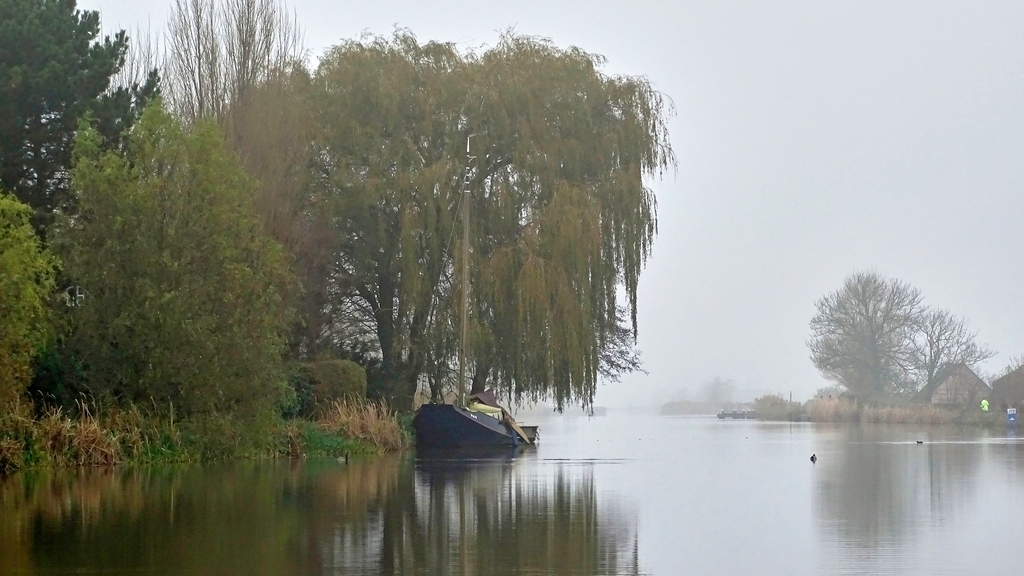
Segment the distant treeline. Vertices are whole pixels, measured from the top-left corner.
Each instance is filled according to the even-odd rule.
[[[666,125],[672,106],[643,78],[605,75],[600,56],[509,32],[491,49],[465,53],[446,43],[421,43],[408,31],[347,41],[327,51],[314,68],[305,63],[300,29],[273,0],[202,0],[174,4],[166,39],[131,43],[124,32],[99,40],[99,15],[54,0],[0,0],[0,160],[0,365],[0,412],[29,398],[37,410],[138,409],[170,423],[204,422],[197,434],[272,427],[274,421],[310,410],[308,376],[313,363],[345,360],[360,366],[366,394],[407,412],[421,383],[435,400],[454,388],[460,317],[456,226],[464,193],[470,197],[470,371],[472,388],[494,387],[508,397],[590,405],[597,381],[637,369],[635,290],[656,231],[655,200],[643,177],[675,168]]]
[[[660,406],[660,414],[671,415],[703,415],[716,414],[720,411],[727,408],[732,409],[740,409],[749,404],[727,403],[728,404],[680,400],[666,402]]]
[[[1006,415],[998,411],[982,411],[979,406],[934,405],[908,401],[883,403],[858,401],[850,396],[838,397],[817,396],[803,403],[790,401],[779,395],[768,394],[755,399],[753,406],[760,419],[780,421],[802,421],[835,423],[912,424],[942,425],[949,424],[989,427],[1007,426]]]
[[[703,383],[692,396],[688,389],[681,390],[680,396],[663,404],[660,409],[661,414],[691,415],[715,414],[724,409],[738,409],[748,406],[749,403],[735,402],[736,386],[732,380],[716,377]]]

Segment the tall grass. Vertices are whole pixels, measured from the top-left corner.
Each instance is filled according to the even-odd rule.
[[[848,398],[815,398],[807,402],[806,407],[811,420],[817,422],[854,422],[896,424],[926,424],[939,425],[952,424],[974,426],[994,426],[1006,424],[1004,415],[988,412],[982,412],[973,407],[963,408],[947,407],[925,404],[902,403],[898,404],[860,403]]]
[[[811,421],[819,422],[856,422],[860,420],[860,411],[856,403],[848,399],[842,398],[814,398],[807,403],[807,410]]]
[[[931,405],[909,406],[875,406],[869,405],[862,408],[860,421],[870,423],[903,424],[953,424],[957,416],[951,411]]]
[[[8,473],[20,468],[23,461],[23,451],[22,443],[15,439],[9,438],[0,438],[0,475]]]
[[[383,452],[405,449],[409,443],[409,438],[395,413],[382,401],[367,401],[355,399],[339,399],[332,402],[322,411],[316,421],[317,427],[323,431],[366,442]]]
[[[807,403],[808,411],[811,420],[817,422],[854,422],[896,424],[952,424],[958,422],[958,415],[951,410],[928,404],[866,404],[858,405],[855,401],[845,398],[814,398]]]
[[[103,418],[96,416],[88,405],[80,402],[76,415],[71,415],[58,408],[48,408],[37,416],[27,402],[16,402],[4,413],[0,414],[0,473],[36,466],[68,467],[73,466],[108,466],[130,462],[142,462],[156,460],[186,460],[180,438],[172,426],[164,426],[157,420],[145,418],[137,409],[108,411]]]
[[[104,410],[99,418],[93,408],[83,403],[71,414],[55,407],[36,415],[28,402],[19,402],[0,412],[0,475],[27,468],[40,467],[88,467],[133,464],[203,461],[233,458],[259,458],[280,456],[335,456],[380,453],[404,449],[410,444],[410,437],[401,420],[385,403],[348,399],[334,401],[321,410],[315,421],[302,420],[284,421],[277,415],[265,414],[246,419],[213,416],[181,423],[144,415],[138,408]]]
[[[37,442],[43,453],[52,458],[62,465],[95,466],[111,465],[121,463],[121,451],[118,441],[120,435],[114,431],[103,427],[87,408],[76,420],[69,417],[58,408],[49,410],[38,422],[37,432]]]

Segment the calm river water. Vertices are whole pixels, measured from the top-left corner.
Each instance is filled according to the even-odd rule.
[[[1004,433],[965,429],[735,422],[706,418],[613,415],[597,418],[554,418],[541,422],[542,445],[517,455],[483,460],[417,460],[410,456],[340,464],[334,461],[270,462],[144,470],[89,470],[72,473],[26,473],[0,480],[0,574],[293,574],[372,575],[525,574],[605,575],[618,574],[1019,574],[1024,568],[1024,440]]]

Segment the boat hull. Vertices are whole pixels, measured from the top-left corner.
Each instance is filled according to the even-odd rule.
[[[425,404],[417,412],[412,424],[416,433],[417,448],[444,449],[494,447],[513,447],[518,445],[518,436],[510,427],[497,419],[483,414],[478,414],[457,406],[445,404]]]

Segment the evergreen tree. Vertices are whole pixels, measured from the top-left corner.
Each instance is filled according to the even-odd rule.
[[[96,118],[97,125],[109,145],[118,145],[120,135],[135,119],[141,109],[157,92],[157,72],[152,71],[145,82],[110,90],[110,78],[123,66],[128,39],[124,31],[97,42],[100,24],[98,11],[77,11],[75,0],[0,0],[0,184],[33,208],[35,226],[41,232],[50,221],[53,213],[67,200],[69,172],[74,135],[80,118],[88,112]]]

